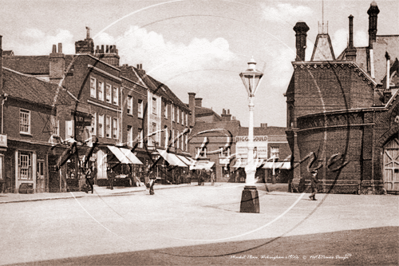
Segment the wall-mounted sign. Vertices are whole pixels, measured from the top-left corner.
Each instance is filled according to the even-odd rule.
[[[268,158],[267,154],[268,136],[254,136],[254,150],[255,150],[257,154],[257,158],[262,159],[266,159]],[[236,139],[236,158],[240,158],[243,159],[248,157],[248,136],[237,136]]]

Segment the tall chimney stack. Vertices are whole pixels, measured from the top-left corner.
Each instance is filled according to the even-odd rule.
[[[353,38],[353,16],[351,15],[347,18],[349,18],[349,43],[346,55],[346,59],[349,61],[355,61],[356,57],[356,48],[354,47]]]
[[[376,40],[377,30],[377,18],[380,11],[375,1],[373,1],[370,5],[370,7],[367,12],[369,15],[369,31],[368,29],[369,35],[369,48],[372,49],[373,47],[373,42],[377,41]]]
[[[194,126],[195,124],[195,118],[196,114],[195,109],[195,97],[196,93],[191,92],[187,94],[189,95],[189,108],[191,112],[191,126]]]
[[[307,32],[309,29],[309,28],[305,22],[297,22],[293,29],[296,33],[296,56],[295,61],[305,61],[305,57],[306,43]]]

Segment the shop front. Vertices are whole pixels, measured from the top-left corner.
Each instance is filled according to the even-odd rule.
[[[95,154],[96,158],[97,176],[97,185],[102,186],[108,186],[109,184],[110,178],[113,178],[113,182],[112,182],[114,186],[134,186],[137,182],[139,177],[139,173],[143,171],[143,164],[130,150],[126,148],[109,145],[98,148],[100,149]]]

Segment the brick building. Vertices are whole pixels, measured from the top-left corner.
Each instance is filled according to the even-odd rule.
[[[189,138],[189,145],[191,157],[197,160],[198,167],[191,167],[191,169],[213,169],[216,174],[216,181],[221,182],[245,182],[245,173],[244,168],[246,164],[247,157],[248,135],[248,128],[241,126],[240,121],[236,120],[230,113],[230,110],[223,110],[221,115],[216,114],[213,110],[202,106],[202,98],[195,98],[195,93],[189,93],[189,106],[195,119],[193,128]],[[278,182],[287,182],[289,174],[290,164],[289,157],[291,153],[286,138],[285,132],[286,128],[269,126],[261,123],[261,127],[254,127],[254,144],[257,151],[258,159],[258,167],[256,175],[261,181],[266,180],[271,181],[273,172]],[[276,156],[273,161],[272,155]]]
[[[58,141],[60,146],[68,149],[67,140],[74,139],[81,145],[78,157],[69,159],[67,164],[65,185],[58,187],[58,191],[64,191],[68,188],[80,189],[84,182],[82,173],[77,170],[87,149],[86,145],[93,135],[99,140],[89,163],[97,169],[96,184],[106,186],[110,168],[119,177],[117,185],[129,185],[126,178],[131,171],[143,178],[146,167],[155,163],[156,159],[160,157],[156,152],[159,147],[165,149],[171,142],[165,144],[166,137],[165,132],[170,130],[172,139],[177,137],[189,127],[190,110],[166,85],[162,84],[146,74],[141,65],[135,67],[127,65],[120,66],[118,51],[115,45],[95,46],[88,27],[85,40],[75,42],[75,54],[67,55],[62,52],[62,44],[54,45],[50,54],[41,56],[18,56],[11,51],[2,56],[4,66],[8,68],[49,84],[65,89],[65,93],[69,98],[67,107],[60,108],[53,121],[59,127],[59,134],[50,135],[47,139],[50,145]],[[173,153],[187,153],[186,136],[182,136],[172,145]],[[62,94],[56,94],[53,99],[64,100]],[[180,166],[187,167],[186,163]]]
[[[33,76],[21,73],[3,66],[3,58],[0,54],[0,80],[1,102],[1,123],[0,174],[1,188],[2,192],[16,193],[20,191],[41,192],[49,192],[53,188],[58,190],[65,188],[66,174],[66,166],[59,172],[52,171],[56,166],[59,157],[66,148],[62,147],[54,148],[54,137],[65,133],[65,127],[61,128],[57,122],[60,116],[71,120],[71,108],[78,110],[81,118],[90,118],[90,112],[80,107],[73,97],[66,92],[63,87],[39,79]]]
[[[303,190],[310,177],[310,170],[319,167],[320,189],[326,192],[349,193],[378,193],[385,190],[392,191],[399,191],[399,170],[395,155],[399,149],[398,134],[399,126],[396,119],[399,108],[397,100],[398,86],[399,35],[377,35],[377,17],[379,10],[376,3],[372,2],[368,11],[369,17],[369,43],[367,47],[353,47],[353,16],[349,16],[349,42],[347,48],[336,58],[329,37],[324,31],[318,34],[310,61],[305,61],[306,34],[309,29],[305,22],[298,22],[295,26],[297,55],[293,64],[294,71],[285,95],[287,99],[287,137],[293,155],[292,159],[294,184],[299,185],[299,191]]]

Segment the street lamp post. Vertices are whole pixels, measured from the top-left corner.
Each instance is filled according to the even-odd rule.
[[[263,74],[262,72],[256,69],[256,61],[252,58],[248,64],[248,69],[239,74],[248,93],[249,99],[249,119],[248,142],[248,162],[245,167],[246,177],[246,184],[242,193],[241,203],[240,208],[240,212],[258,213],[260,212],[258,192],[255,185],[255,176],[257,165],[255,158],[256,154],[254,156],[253,123],[254,101],[255,94]]]

